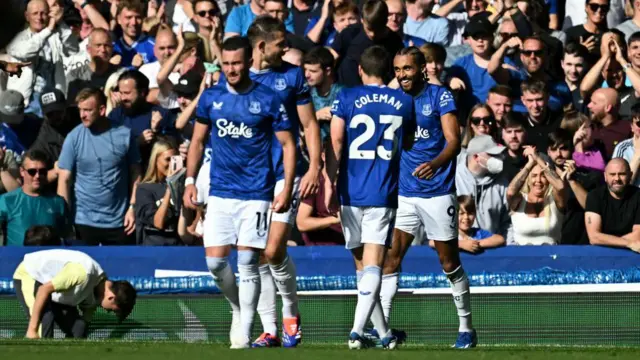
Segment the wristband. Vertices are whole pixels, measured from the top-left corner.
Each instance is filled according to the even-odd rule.
[[[88,0],[86,0],[80,5],[81,9],[84,9],[87,5],[91,5],[90,4]]]
[[[195,180],[194,177],[187,177],[185,180],[185,187],[190,185],[194,185],[195,184]]]

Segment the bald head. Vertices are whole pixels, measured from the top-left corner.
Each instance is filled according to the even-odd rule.
[[[631,173],[630,166],[628,162],[625,159],[621,158],[614,158],[608,162],[605,169],[605,173],[614,172],[619,173],[617,172],[622,172]]]
[[[617,119],[616,115],[618,111],[618,94],[616,90],[611,88],[599,88],[591,96],[591,100],[588,105],[591,115],[591,120],[607,125]]]
[[[177,47],[177,40],[175,35],[171,29],[166,27],[161,27],[158,31],[156,35],[154,50],[154,54],[158,60],[160,64],[163,64],[175,51]]]
[[[25,13],[25,18],[28,24],[31,31],[36,33],[41,31],[48,26],[49,20],[49,6],[46,0],[31,0],[27,5]]]
[[[618,93],[615,89],[611,88],[602,88],[595,91],[601,93],[606,102],[611,105],[617,105],[618,101]]]

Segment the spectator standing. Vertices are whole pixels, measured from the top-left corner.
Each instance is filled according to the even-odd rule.
[[[593,64],[597,59],[597,51],[600,47],[603,34],[608,30],[607,19],[607,14],[610,9],[610,0],[586,0],[584,8],[587,15],[586,23],[574,26],[565,30],[567,37],[567,42],[574,42],[579,43],[586,47],[590,55],[588,61]]]
[[[559,127],[563,113],[552,111],[549,107],[549,95],[546,84],[542,81],[538,80],[530,80],[522,83],[521,88],[522,95],[521,100],[527,111],[525,115],[524,125],[527,133],[528,144],[534,146],[539,151],[546,152],[548,139],[548,134]]]
[[[485,18],[477,16],[470,20],[465,30],[464,36],[467,42],[471,47],[473,53],[458,59],[450,69],[450,74],[453,78],[448,82],[452,90],[461,92],[459,99],[461,114],[466,116],[470,108],[475,104],[482,103],[486,101],[489,90],[497,84],[490,74],[487,69],[492,52],[491,44],[493,40],[493,25]]]
[[[89,55],[90,61],[71,70],[66,77],[67,85],[67,98],[69,101],[69,105],[75,105],[74,100],[79,91],[87,87],[91,87],[104,89],[108,78],[118,69],[118,66],[111,64],[110,61],[113,54],[113,44],[111,34],[103,29],[99,28],[93,30],[91,34],[88,38],[86,49]]]
[[[11,151],[14,155],[17,161],[20,165],[23,153],[33,144],[37,134],[37,130],[41,123],[41,119],[32,114],[25,114],[24,99],[21,93],[14,90],[6,90],[0,97],[0,147],[7,151]]]
[[[637,187],[640,187],[640,179],[638,176],[638,171],[640,167],[640,105],[636,105],[632,108],[631,125],[631,130],[632,134],[631,138],[624,140],[617,144],[614,150],[613,158],[622,158],[627,161],[630,165],[631,176],[630,183]]]
[[[339,82],[347,87],[357,86],[361,84],[361,80],[358,74],[358,67],[361,54],[368,48],[374,45],[380,45],[390,54],[396,54],[403,46],[402,40],[398,34],[392,31],[386,26],[388,19],[388,9],[386,3],[381,0],[368,0],[364,5],[362,11],[363,16],[362,20],[362,24],[355,24],[348,27],[338,34],[331,48],[333,56],[338,60],[337,72]],[[388,82],[392,78],[393,70],[389,68],[389,75],[386,81]]]
[[[99,10],[103,3],[99,0],[73,0],[74,5],[80,16],[80,24],[75,28],[71,27],[73,32],[78,34],[80,42],[78,52],[64,58],[65,72],[68,78],[70,72],[79,67],[83,67],[91,61],[91,56],[88,51],[89,42],[91,33],[98,28],[106,31],[110,30],[109,24]],[[67,11],[66,14],[72,13],[72,11]]]
[[[634,9],[632,18],[624,21],[615,28],[623,32],[625,36],[625,40],[629,41],[631,35],[635,33],[640,31],[640,11],[636,10],[640,8],[640,1],[636,0],[630,0],[629,2]]]
[[[25,235],[28,229],[35,225],[53,226],[58,233],[68,237],[70,233],[71,226],[70,216],[63,198],[55,194],[51,194],[44,191],[47,184],[48,160],[45,153],[35,150],[30,150],[25,155],[20,171],[23,181],[23,185],[17,189],[0,196],[0,220],[6,227],[6,245],[13,246],[23,246]]]
[[[540,158],[533,147],[527,147],[523,154],[529,159],[525,166],[510,183],[507,192],[507,200],[510,210],[514,233],[513,243],[509,245],[556,245],[560,242],[563,214],[566,204],[565,183],[545,161]]]
[[[115,54],[120,56],[119,66],[130,68],[139,68],[144,64],[156,61],[154,53],[154,39],[142,33],[142,22],[143,16],[146,12],[143,3],[139,0],[121,0],[118,4],[116,18],[122,30],[122,37],[115,41],[113,50]]]
[[[62,21],[62,13],[59,11],[55,13],[50,13],[50,8],[45,0],[32,0],[27,5],[25,16],[29,27],[17,34],[6,49],[8,54],[18,61],[32,63],[29,67],[24,68],[22,74],[19,78],[13,77],[9,78],[8,87],[19,91],[27,101],[28,106],[24,113],[33,113],[39,117],[42,117],[41,107],[39,103],[40,94],[44,88],[48,87],[66,91],[63,57],[78,51],[78,44],[68,27]]]
[[[182,243],[177,231],[180,218],[180,204],[174,204],[168,180],[177,170],[171,167],[172,157],[178,155],[178,148],[168,141],[162,139],[155,142],[152,149],[148,167],[144,177],[136,190],[136,215],[137,243],[141,245],[166,246],[178,245]]]
[[[458,218],[458,246],[463,250],[472,253],[479,253],[488,248],[495,248],[505,245],[505,239],[503,236],[491,233],[491,232],[474,226],[476,217],[476,205],[473,197],[469,195],[463,195],[457,197],[459,207]]]
[[[246,36],[249,28],[257,16],[266,15],[264,8],[265,0],[251,0],[249,3],[234,7],[227,17],[224,32],[224,39],[235,36]],[[285,22],[286,29],[290,32],[294,32],[293,16],[290,13]]]
[[[336,0],[325,0],[320,17],[312,18],[308,26],[305,36],[315,43],[326,46],[331,46],[337,34],[349,26],[360,22],[360,12],[357,6],[352,1]]]
[[[513,106],[512,97],[513,92],[509,86],[503,85],[496,85],[490,89],[486,101],[486,103],[492,110],[496,119],[498,127],[502,127],[503,120],[505,115],[511,112]]]
[[[501,130],[501,136],[502,142],[507,148],[504,160],[504,168],[503,172],[509,182],[524,168],[527,163],[527,159],[523,153],[526,140],[526,131],[521,118],[515,115],[509,113],[504,115]]]
[[[309,19],[305,17],[306,13],[298,13],[298,17],[294,16],[294,20],[300,22],[299,26],[305,25],[305,28],[301,30],[302,35],[298,35],[297,33],[287,31],[286,37],[289,48],[298,50],[304,54],[316,45],[313,42],[304,37],[304,31],[309,23]],[[265,0],[264,6],[265,12],[267,15],[277,19],[284,23],[288,16],[290,11],[287,7],[287,0]],[[302,0],[297,0],[301,3],[306,3]],[[295,15],[295,6],[293,9]],[[285,54],[286,57],[291,54]]]
[[[390,29],[400,35],[403,40],[405,47],[414,46],[419,47],[427,43],[424,39],[409,35],[404,33],[404,25],[406,22],[407,17],[406,12],[406,7],[404,1],[400,0],[385,0],[389,10],[387,26]]]
[[[320,16],[323,4],[323,0],[291,0],[290,5],[289,5],[293,23],[293,29],[292,33],[299,37],[303,37],[312,18]]]
[[[449,21],[445,18],[436,15],[432,13],[433,8],[435,4],[435,0],[406,0],[407,12],[407,19],[404,26],[404,33],[413,36],[420,38],[427,42],[433,42],[438,43],[446,47],[449,45]]]
[[[198,35],[202,40],[205,47],[205,54],[210,54],[210,58],[202,59],[206,62],[220,64],[220,55],[222,39],[224,34],[224,24],[218,3],[214,0],[196,0],[194,3],[194,11],[195,15],[194,20],[198,26]]]
[[[606,186],[602,186],[590,192],[587,196],[585,212],[585,221],[590,244],[617,247],[628,248],[640,253],[640,189],[630,185],[631,174],[628,163],[623,159],[617,158],[611,160],[607,165],[605,171],[605,178]]]
[[[563,178],[567,192],[567,205],[565,209],[564,218],[562,225],[562,232],[560,244],[567,245],[585,245],[589,243],[586,231],[584,217],[587,193],[595,188],[603,182],[603,177],[602,172],[589,170],[577,167],[575,162],[572,158],[573,154],[573,146],[572,135],[568,130],[562,129],[557,129],[549,135],[549,145],[547,149],[547,154],[553,163],[555,167],[556,174],[561,177],[565,175]]]
[[[94,89],[84,89],[77,95],[77,101],[82,125],[77,126],[65,139],[59,161],[58,195],[62,196],[75,214],[76,235],[83,245],[123,245],[133,243],[127,238],[135,229],[134,207],[135,203],[135,191],[140,175],[140,159],[137,145],[129,128],[113,124],[105,117],[106,107],[106,99],[103,93]]]
[[[495,16],[488,12],[486,12],[488,4],[487,0],[452,0],[439,7],[434,14],[447,19],[450,23],[449,38],[449,46],[459,46],[463,44],[464,38],[463,33],[471,17],[481,13],[488,18],[493,16],[497,21],[497,17],[502,14],[502,9],[503,5],[502,1],[495,1],[494,5],[500,8],[495,10]],[[461,3],[463,5],[464,11],[460,12],[454,11]],[[490,22],[495,23],[495,21]]]
[[[137,140],[140,147],[143,167],[146,166],[146,162],[150,153],[152,143],[155,139],[157,135],[162,135],[173,134],[173,124],[174,116],[165,109],[157,105],[149,103],[146,99],[148,95],[148,79],[140,72],[136,70],[129,70],[119,76],[118,85],[120,100],[120,105],[114,109],[109,115],[109,119],[115,124],[122,125],[130,129],[132,134]]]
[[[461,143],[461,148],[467,148],[470,140],[479,135],[490,135],[494,140],[497,140],[497,130],[496,121],[492,112],[489,106],[484,104],[477,104],[470,111],[463,137]]]
[[[630,122],[619,120],[618,114],[619,101],[617,92],[613,89],[609,88],[602,88],[595,91],[592,95],[588,107],[591,112],[591,120],[595,122],[597,128],[594,135],[594,139],[603,142],[605,149],[605,161],[607,161],[612,157],[615,146],[620,142],[627,139],[631,136]]]
[[[503,166],[503,154],[506,148],[498,145],[489,135],[480,135],[473,138],[468,145],[466,156],[459,156],[457,166],[455,179],[457,195],[470,195],[476,199],[477,211],[475,226],[503,236],[508,242],[512,237],[511,221],[506,200],[508,182],[502,174]]]
[[[329,50],[323,47],[317,47],[306,54],[303,63],[305,75],[312,99],[317,119],[320,123],[321,137],[324,138],[330,134],[329,127],[332,116],[330,111],[332,105],[343,86],[335,81],[334,59]]]
[[[160,89],[157,79],[162,66],[176,51],[178,45],[176,36],[172,30],[166,26],[158,30],[155,40],[154,49],[154,55],[157,60],[143,65],[138,70],[147,77],[149,83],[148,94],[146,98],[148,102],[158,104],[164,108],[169,109],[174,109],[178,107],[177,101],[174,94],[166,87],[171,85],[167,84],[164,89]],[[172,70],[168,78],[174,85],[179,80],[180,73]]]
[[[564,74],[564,80],[566,84],[571,92],[573,106],[577,111],[584,112],[585,108],[584,100],[580,92],[580,84],[586,72],[587,65],[586,61],[588,53],[585,47],[578,43],[572,42],[565,47],[563,57],[561,64]]]
[[[594,133],[596,130],[596,125],[592,122],[586,119],[574,135],[573,143],[574,147],[573,159],[578,167],[584,168],[590,170],[599,171],[603,172],[605,167],[605,150],[601,143],[594,141]]]

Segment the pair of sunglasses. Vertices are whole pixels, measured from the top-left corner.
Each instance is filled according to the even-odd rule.
[[[541,57],[544,53],[544,51],[542,50],[521,50],[521,54],[522,54],[527,57],[531,57],[529,56],[534,55],[537,57]]]
[[[610,6],[605,4],[604,5],[593,3],[589,3],[588,6],[592,12],[596,13],[599,9],[603,13],[608,13],[609,9],[610,11]]]
[[[470,120],[474,125],[478,125],[482,122],[487,125],[492,125],[494,122],[495,121],[493,117],[489,116],[484,116],[486,117],[471,117]]]
[[[205,11],[201,11],[197,12],[197,15],[201,17],[206,17],[208,14],[210,17],[214,17],[219,15],[219,13],[217,10],[211,9],[212,10]]]
[[[47,176],[48,170],[45,168],[30,168],[24,170],[32,177],[33,177],[37,174],[39,174],[41,178],[42,177]]]

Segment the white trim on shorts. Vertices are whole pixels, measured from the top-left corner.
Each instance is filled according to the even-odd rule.
[[[458,222],[457,201],[454,194],[448,194],[430,198],[409,197],[398,196],[398,209],[396,217],[395,228],[407,233],[411,234],[421,241],[425,240],[444,241],[450,241],[458,238]],[[426,239],[422,238],[426,235]]]

